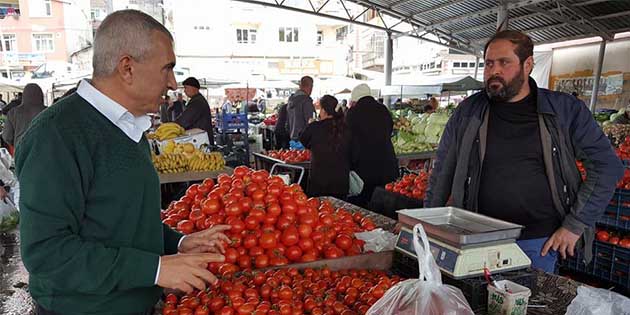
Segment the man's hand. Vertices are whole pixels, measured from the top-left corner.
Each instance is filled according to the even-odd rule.
[[[551,249],[558,252],[562,258],[562,259],[566,259],[567,253],[571,256],[574,256],[574,251],[576,243],[579,239],[581,235],[577,235],[562,227],[560,227],[547,241],[543,247],[541,254],[541,256],[546,256],[550,248]]]
[[[201,291],[205,290],[207,284],[215,284],[218,280],[211,272],[206,269],[209,262],[223,262],[225,257],[219,254],[205,253],[201,254],[181,254],[165,256],[161,256],[160,264],[160,268],[157,285],[164,288],[180,290],[189,293],[196,289]]]
[[[224,234],[221,232],[232,229],[230,225],[216,225],[211,228],[198,232],[187,235],[181,243],[178,249],[179,252],[184,253],[204,253],[208,252],[217,253],[225,253],[224,242],[229,244],[231,240]]]
[[[5,200],[5,199],[8,195],[8,194],[4,187],[2,186],[0,186],[0,198],[1,200]]]

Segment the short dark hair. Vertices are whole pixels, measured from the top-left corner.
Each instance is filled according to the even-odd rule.
[[[484,56],[486,53],[488,48],[491,43],[497,40],[507,40],[516,45],[515,53],[519,58],[521,64],[528,58],[533,55],[533,49],[534,45],[532,39],[527,35],[519,31],[511,30],[505,30],[497,33],[487,42],[484,48]]]
[[[300,88],[307,87],[313,86],[313,78],[309,76],[305,76],[300,79]]]

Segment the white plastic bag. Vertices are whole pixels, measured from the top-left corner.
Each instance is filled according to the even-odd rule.
[[[364,247],[364,251],[380,252],[390,250],[394,250],[397,237],[396,235],[388,231],[386,231],[381,228],[378,228],[371,231],[356,233],[354,234],[356,238],[365,242]]]
[[[474,315],[474,314],[460,289],[442,283],[440,271],[431,253],[427,236],[421,224],[417,224],[413,230],[414,247],[418,258],[420,279],[410,279],[399,283],[387,291],[384,296],[380,299],[367,311],[367,315],[388,315],[392,314],[405,315]]]
[[[630,299],[619,294],[603,289],[580,286],[577,290],[577,295],[568,307],[566,314],[569,315],[626,315],[630,314]]]

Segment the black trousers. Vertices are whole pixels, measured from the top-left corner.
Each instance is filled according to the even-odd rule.
[[[35,315],[63,315],[63,314],[47,310],[42,307],[38,304],[36,304],[35,307]],[[151,309],[144,312],[138,313],[131,313],[128,315],[153,315],[153,310],[151,307]]]

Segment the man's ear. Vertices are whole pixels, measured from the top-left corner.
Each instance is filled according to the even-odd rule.
[[[534,64],[534,60],[532,55],[525,60],[524,69],[525,70],[524,72],[529,76],[533,70]]]
[[[132,57],[127,55],[123,55],[120,59],[117,65],[116,70],[117,75],[126,83],[130,85],[133,81],[134,67],[134,61]]]

